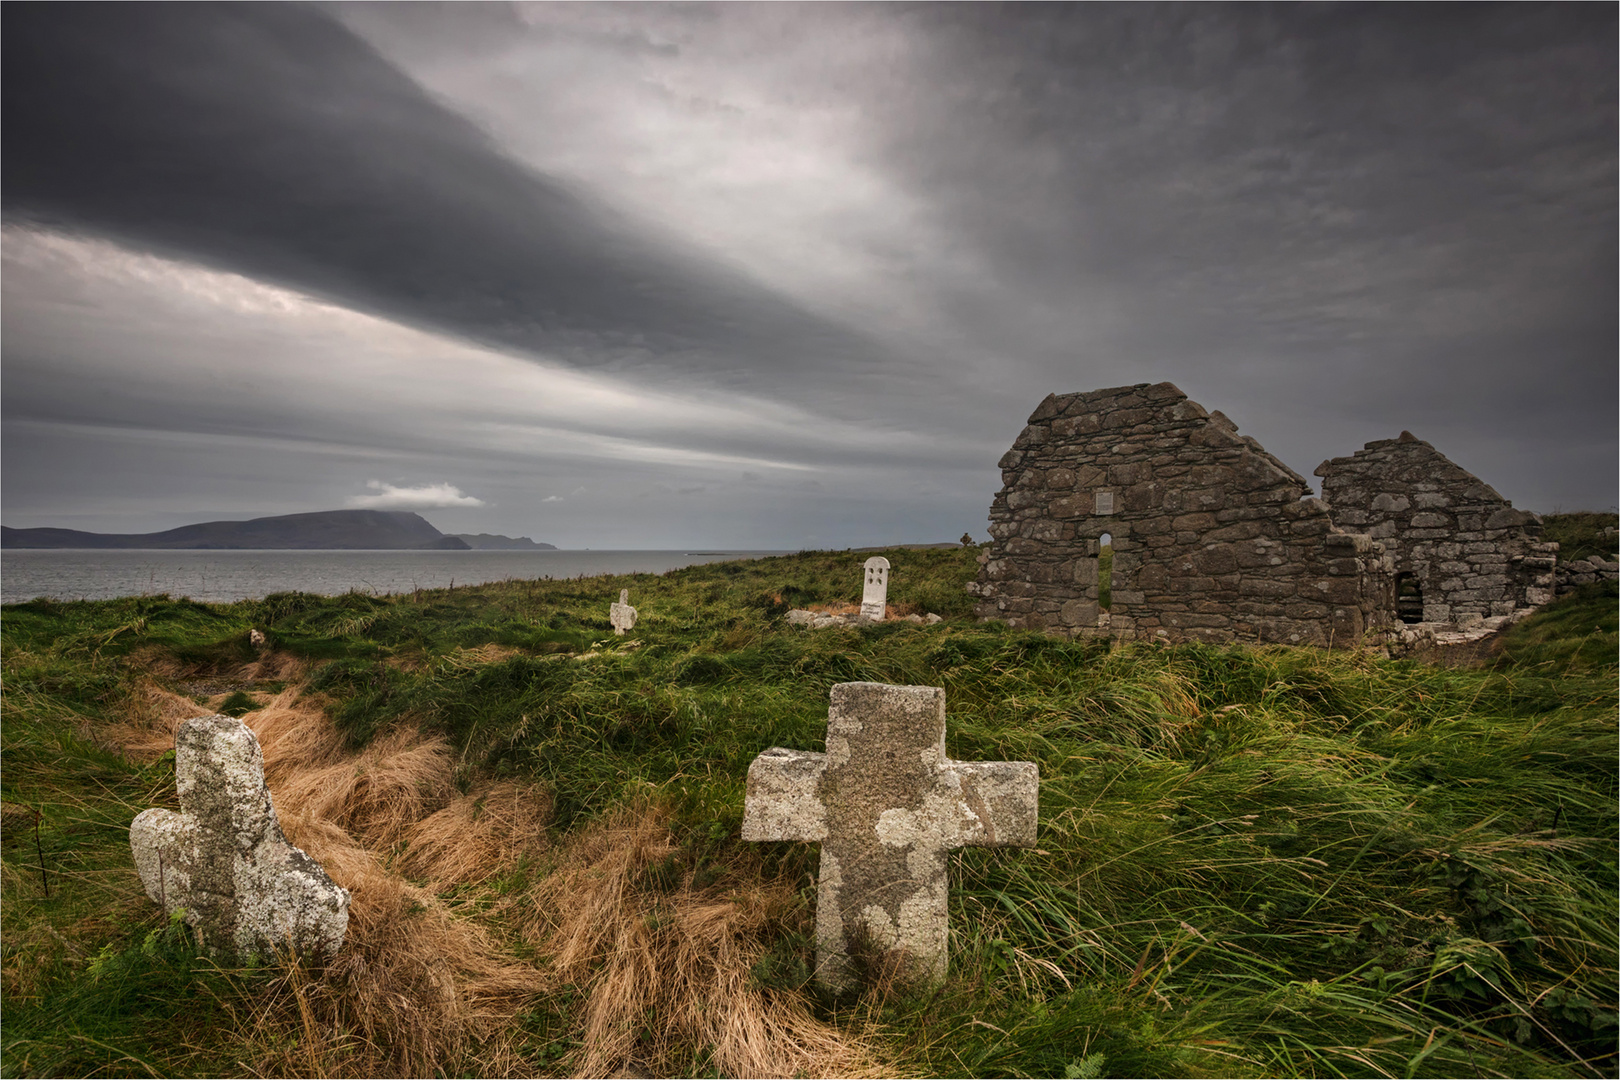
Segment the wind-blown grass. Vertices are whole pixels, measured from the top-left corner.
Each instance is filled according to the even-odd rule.
[[[508,583],[395,597],[293,595],[217,607],[159,597],[4,609],[5,798],[3,990],[5,1074],[405,1073],[905,1073],[957,1075],[1613,1075],[1616,1064],[1616,592],[1591,588],[1512,630],[1490,668],[1459,670],[1322,650],[1074,642],[972,622],[963,584],[976,570],[971,551],[892,551],[891,602],[949,616],[945,622],[807,631],[783,625],[787,609],[858,596],[858,558],[830,552],[586,581]],[[945,686],[952,758],[1035,760],[1042,770],[1039,848],[953,855],[950,982],[927,999],[826,1000],[808,982],[814,846],[738,842],[747,764],[768,745],[821,749],[829,686],[852,679]],[[357,896],[346,961],[222,972],[198,960],[143,895],[128,858],[127,822],[146,805],[173,805],[172,725],[228,701],[260,735],[283,824]],[[622,587],[641,613],[635,632],[615,639],[605,614]],[[42,811],[40,851],[15,822]],[[249,626],[270,636],[269,655],[246,644]]]

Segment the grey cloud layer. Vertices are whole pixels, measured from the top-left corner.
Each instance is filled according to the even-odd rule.
[[[856,334],[797,310],[791,302],[509,159],[474,125],[440,105],[343,26],[317,10],[293,5],[137,5],[19,6],[6,11],[3,198],[7,214],[74,226],[287,284],[401,319],[504,345],[545,349],[578,365],[671,369],[735,385],[749,383],[762,367],[790,374],[811,359],[824,370],[882,359]]]
[[[275,368],[274,348],[221,360],[218,380],[182,368],[161,332],[138,345],[111,328],[68,331],[67,282],[7,282],[6,373],[7,515],[31,511],[81,459],[35,453],[45,419],[77,431],[163,428],[214,438],[219,463],[237,435],[324,448],[349,471],[376,454],[402,462],[389,484],[454,482],[500,509],[617,475],[674,514],[683,497],[729,528],[764,504],[738,486],[615,460],[616,439],[645,438],[674,451],[814,465],[824,492],[769,504],[800,533],[873,521],[864,486],[880,475],[916,524],[981,516],[995,485],[994,461],[1042,394],[1165,379],[1228,414],[1298,470],[1408,427],[1531,508],[1611,505],[1616,479],[1616,14],[1613,5],[1230,6],[1220,5],[353,5],[9,5],[3,11],[0,194],[7,220],[77,231],[290,287],[411,325],[653,389],[759,402],[754,421],[632,418],[591,411],[537,421],[598,441],[571,457],[479,443],[476,433],[515,420],[511,401],[400,416],[397,396],[345,402],[314,372],[308,395],[254,391],[233,367]]]

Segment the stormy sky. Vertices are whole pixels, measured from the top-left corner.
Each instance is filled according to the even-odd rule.
[[[362,506],[418,510],[442,530],[527,535],[568,547],[837,547],[982,537],[1001,456],[1044,395],[1168,379],[1301,471],[1408,428],[1528,510],[1610,509],[1617,501],[1616,5],[559,5],[9,4],[0,8],[3,365],[0,369],[0,511],[6,524],[138,533],[203,520]]]

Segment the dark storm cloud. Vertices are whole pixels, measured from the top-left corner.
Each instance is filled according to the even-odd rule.
[[[508,158],[479,128],[435,101],[349,30],[317,9],[293,5],[15,5],[4,11],[3,200],[8,216],[87,229],[144,247],[286,284],[407,321],[506,346],[543,348],[575,365],[615,364],[743,379],[778,362],[789,371],[810,357],[824,370],[875,357],[869,344],[635,223]]]
[[[1167,379],[1237,422],[1298,471],[1408,428],[1531,509],[1612,505],[1616,483],[1616,9],[1614,5],[437,5],[10,5],[1,6],[0,194],[7,220],[5,441],[7,517],[112,505],[123,489],[239,510],[272,489],[284,511],[335,506],[373,480],[403,489],[446,483],[487,502],[460,525],[521,533],[529,524],[473,521],[529,504],[575,515],[565,544],[681,518],[691,543],[732,543],[744,531],[764,546],[953,537],[982,523],[999,456],[1044,394]],[[253,291],[263,281],[430,332],[407,341],[390,328]],[[194,272],[194,263],[244,274],[248,285]]]
[[[890,125],[884,158],[931,188],[1009,288],[1057,306],[1095,290],[1120,298],[1128,331],[1115,349],[1196,381],[1201,372],[1296,384],[1290,393],[1233,387],[1260,404],[1299,402],[1307,386],[1329,387],[1338,406],[1395,424],[1442,420],[1453,410],[1503,424],[1557,406],[1611,429],[1615,381],[1615,6],[1417,5],[1262,7],[1191,4],[923,8],[914,15],[941,44],[933,93],[912,98],[907,125]],[[1056,366],[1064,361],[1063,320],[1053,341],[1025,343]],[[1004,314],[984,299],[988,339],[1008,332]],[[1402,387],[1404,422],[1388,407],[1392,387]],[[1570,382],[1599,391],[1570,401]],[[967,127],[979,138],[946,138]]]

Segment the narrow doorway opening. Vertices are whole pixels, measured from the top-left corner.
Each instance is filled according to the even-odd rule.
[[[1111,608],[1111,575],[1113,559],[1112,534],[1104,532],[1099,539],[1098,560],[1098,605],[1101,610],[1108,612]]]
[[[1395,580],[1396,612],[1401,621],[1408,624],[1414,624],[1423,622],[1423,597],[1420,583],[1415,574],[1408,571],[1397,572]]]

